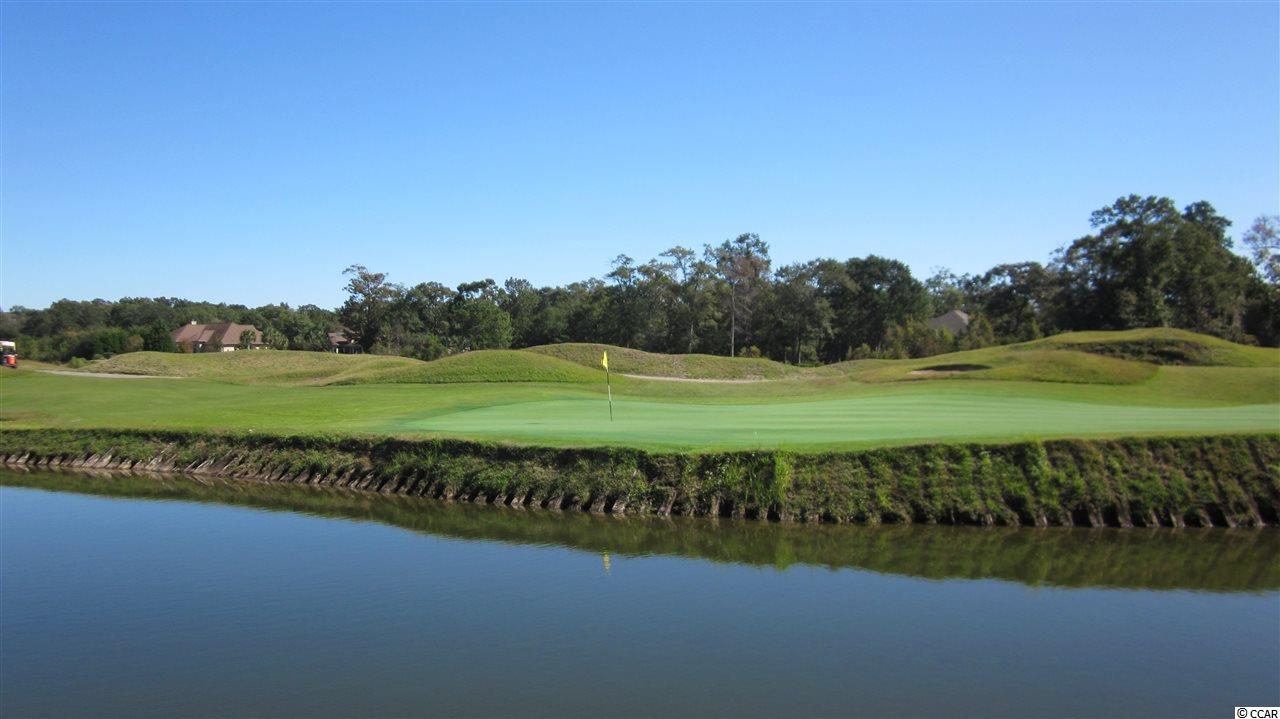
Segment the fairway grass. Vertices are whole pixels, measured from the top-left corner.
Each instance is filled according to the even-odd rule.
[[[610,422],[603,387],[558,383],[369,384],[350,386],[245,385],[203,380],[118,379],[53,375],[29,371],[0,373],[0,427],[31,427],[249,430],[282,434],[359,434],[486,439],[555,446],[620,445],[659,450],[784,448],[819,449],[965,440],[994,441],[1038,438],[1231,433],[1280,431],[1280,377],[1267,369],[1162,367],[1151,381],[1125,386],[945,379],[874,384],[840,381],[768,383],[768,392],[754,385],[699,385],[695,393],[682,383],[630,381],[615,396],[615,421]]]
[[[1280,350],[1246,347],[1188,332],[1161,329],[1067,334],[1027,343],[911,360],[863,360],[803,369],[761,359],[663,355],[590,344],[555,345],[524,350],[479,350],[429,362],[397,357],[278,351],[198,354],[132,353],[89,364],[86,371],[183,378],[179,381],[55,375],[28,369],[0,372],[0,427],[237,430],[290,434],[352,434],[478,439],[553,446],[621,446],[665,450],[861,448],[893,444],[1154,435],[1280,432]],[[608,349],[613,370],[614,422],[610,420],[599,356]],[[760,380],[739,383],[701,380]]]

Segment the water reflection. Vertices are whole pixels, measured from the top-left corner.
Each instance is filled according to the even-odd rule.
[[[693,518],[618,518],[573,512],[559,513],[445,503],[417,498],[217,479],[11,471],[0,471],[0,484],[112,497],[216,503],[382,523],[435,536],[525,544],[562,546],[599,554],[604,574],[612,572],[611,556],[665,555],[784,569],[795,564],[857,569],[935,579],[998,579],[1040,586],[1255,592],[1280,589],[1280,531],[1207,529],[1112,530],[890,526],[816,526]]]

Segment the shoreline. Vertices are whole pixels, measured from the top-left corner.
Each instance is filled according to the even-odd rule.
[[[553,546],[586,553],[619,557],[674,557],[779,570],[797,567],[858,570],[935,580],[997,580],[1035,587],[1133,589],[1230,593],[1280,590],[1280,564],[1271,559],[1280,552],[1280,531],[1236,530],[1113,531],[1083,528],[977,527],[910,524],[884,525],[817,525],[694,517],[614,517],[581,512],[516,511],[508,507],[445,502],[426,498],[319,487],[170,474],[137,474],[109,470],[37,469],[0,467],[0,487],[144,501],[180,501],[325,518],[375,522],[432,537],[539,547]]]
[[[712,516],[795,522],[1120,527],[1260,527],[1280,524],[1280,434],[1028,441],[1003,444],[931,444],[830,452],[744,451],[700,454],[655,452],[613,447],[571,449],[506,445],[457,440],[131,430],[12,429],[0,432],[0,465],[17,468],[99,470],[140,474],[181,474],[303,486],[334,486],[361,491],[554,511],[576,510],[620,516]]]

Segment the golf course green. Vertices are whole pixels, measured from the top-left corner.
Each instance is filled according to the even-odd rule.
[[[1280,523],[1280,352],[1172,330],[1083,333],[913,360],[863,360],[818,367],[794,367],[757,359],[658,355],[595,344],[463,353],[432,362],[395,357],[271,351],[187,355],[144,352],[120,355],[74,370],[34,365],[0,374],[0,461],[13,467],[172,472],[536,507],[630,514],[687,514],[826,521],[1118,526],[1259,526]],[[610,351],[612,410],[599,359],[604,350]]]
[[[128,354],[95,363],[79,372],[36,368],[0,373],[0,421],[5,427],[118,428],[257,431],[278,434],[348,434],[458,438],[557,446],[629,446],[651,450],[836,449],[937,442],[1231,433],[1280,431],[1280,351],[1245,347],[1185,332],[1143,330],[1130,332],[1065,335],[1036,342],[915,360],[871,360],[817,368],[798,368],[760,360],[669,356],[612,348],[613,421],[610,417],[603,370],[589,365],[605,347],[563,344],[526,351],[483,351],[426,363],[403,358],[267,351],[190,355]]]

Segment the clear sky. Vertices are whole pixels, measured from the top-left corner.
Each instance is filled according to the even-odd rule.
[[[937,265],[975,273],[1001,262],[1048,259],[1053,249],[1087,232],[1089,212],[1127,193],[1168,195],[1183,205],[1205,198],[1235,222],[1236,236],[1259,214],[1280,212],[1280,4],[675,4],[32,4],[0,3],[0,305],[43,306],[55,299],[160,295],[245,303],[339,304],[344,266],[359,262],[407,283],[521,276],[540,286],[603,275],[618,252],[644,260],[675,244],[697,247],[753,230],[771,244],[775,263],[879,254],[904,260],[922,277]]]

